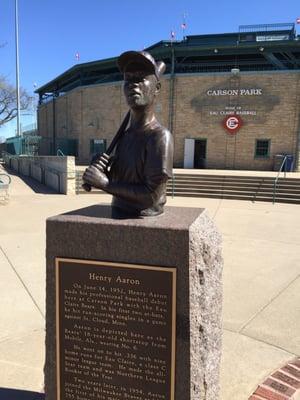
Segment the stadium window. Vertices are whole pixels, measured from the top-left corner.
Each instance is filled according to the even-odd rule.
[[[90,142],[90,154],[93,156],[100,153],[101,154],[106,151],[106,139],[91,139]]]
[[[255,158],[268,158],[270,154],[270,139],[258,139],[256,140],[255,149]]]

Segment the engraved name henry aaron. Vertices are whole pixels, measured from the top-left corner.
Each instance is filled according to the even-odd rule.
[[[174,400],[175,352],[175,326],[176,272],[175,268],[154,267],[70,259],[56,259],[57,305],[57,386],[58,400],[108,400],[112,399],[143,400]]]

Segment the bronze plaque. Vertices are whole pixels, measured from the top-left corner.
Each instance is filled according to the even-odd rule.
[[[71,259],[56,258],[56,313],[57,335],[57,400],[174,400],[175,372],[175,333],[176,301],[176,269],[172,268]]]

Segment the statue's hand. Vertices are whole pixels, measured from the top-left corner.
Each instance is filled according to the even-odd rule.
[[[99,156],[94,157],[91,164],[94,165],[103,172],[107,171],[108,167],[109,167],[111,162],[111,158],[108,154],[104,153]]]
[[[83,181],[88,184],[96,188],[98,188],[102,190],[105,190],[109,183],[109,180],[106,174],[104,173],[101,165],[97,163],[94,163],[94,164],[88,167],[85,171],[83,175]]]

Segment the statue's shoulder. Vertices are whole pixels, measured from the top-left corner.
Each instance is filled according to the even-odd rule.
[[[152,127],[149,133],[153,138],[160,139],[164,138],[166,140],[170,140],[172,139],[172,135],[170,131],[165,127],[158,123],[153,127]]]
[[[172,154],[173,152],[173,145],[174,147],[173,137],[169,130],[161,125],[151,128],[151,129],[149,133],[147,144],[147,146],[150,152],[154,152],[158,154]]]

